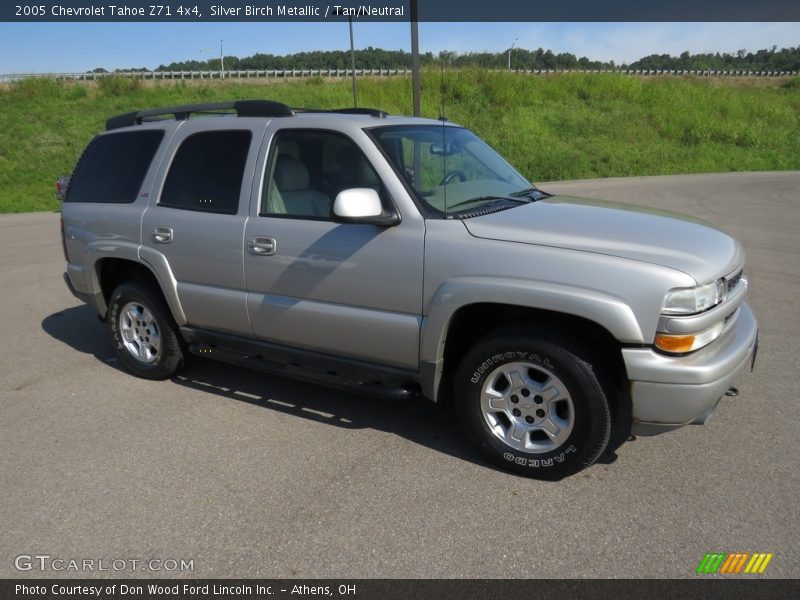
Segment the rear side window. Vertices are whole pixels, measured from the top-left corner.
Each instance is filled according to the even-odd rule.
[[[71,178],[65,202],[131,203],[136,200],[147,171],[164,136],[164,130],[148,130],[101,135],[92,140],[81,157]]]
[[[232,131],[228,130],[197,133],[186,138],[176,153],[165,182],[159,205],[174,208],[225,214],[233,214],[237,213],[245,167],[251,139],[251,131]]]

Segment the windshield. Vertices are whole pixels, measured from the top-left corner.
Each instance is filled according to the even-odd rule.
[[[396,126],[373,129],[375,137],[389,159],[414,190],[420,199],[434,209],[446,214],[470,210],[516,193],[528,191],[534,187],[489,146],[467,129],[451,126],[424,125],[420,126]]]

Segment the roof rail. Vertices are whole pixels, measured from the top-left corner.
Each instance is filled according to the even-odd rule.
[[[282,103],[268,100],[239,100],[241,101],[185,105],[130,112],[112,117],[106,121],[106,129],[110,130],[140,124],[146,121],[156,120],[160,117],[172,116],[176,120],[185,120],[189,118],[190,114],[211,113],[234,110],[239,117],[286,117],[295,116],[294,111],[288,106]]]
[[[331,112],[343,114],[363,115],[367,115],[379,118],[387,118],[390,114],[380,109],[366,108],[353,108],[349,108],[337,109],[331,111]]]
[[[297,112],[316,113],[330,113],[341,114],[362,115],[366,115],[378,118],[385,118],[389,116],[389,113],[379,109],[369,108],[357,108],[330,109],[298,108],[293,109]]]

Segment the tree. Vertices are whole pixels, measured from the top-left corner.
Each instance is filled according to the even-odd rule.
[[[744,48],[734,53],[717,53],[695,54],[685,51],[676,57],[666,54],[646,56],[630,64],[631,69],[657,69],[768,70],[800,71],[800,47],[778,49],[774,47],[750,53]],[[345,69],[350,67],[350,51],[310,51],[287,55],[278,55],[259,53],[246,57],[225,56],[226,68],[237,70],[282,70]],[[528,70],[549,69],[605,69],[614,67],[613,61],[594,61],[586,57],[577,57],[570,53],[556,53],[542,48],[531,50],[520,47],[513,50],[513,60],[516,67]],[[508,56],[506,52],[472,52],[459,54],[451,51],[443,51],[435,56],[430,52],[421,55],[421,65],[426,66],[438,65],[443,61],[446,65],[456,67],[480,67],[488,69],[506,69]],[[403,50],[391,50],[370,47],[356,51],[356,69],[405,69],[411,67],[411,54]],[[204,61],[188,60],[159,66],[156,70],[179,71],[219,70],[219,58]]]

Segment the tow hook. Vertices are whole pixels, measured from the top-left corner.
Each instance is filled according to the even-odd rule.
[[[725,392],[725,396],[731,397],[735,397],[739,395],[739,389],[735,387],[731,387]]]

